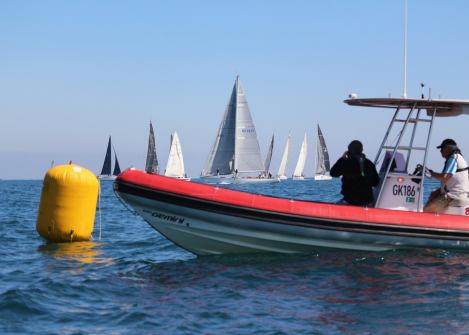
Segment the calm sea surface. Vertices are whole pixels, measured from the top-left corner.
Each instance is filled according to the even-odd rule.
[[[103,183],[102,208],[102,236],[99,242],[99,220],[96,214],[94,241],[77,243],[50,244],[42,241],[35,228],[42,181],[0,181],[0,334],[303,334],[465,334],[469,333],[469,254],[442,250],[411,250],[382,252],[328,251],[291,255],[265,254],[234,256],[197,257],[169,242],[139,217],[132,216],[118,201],[113,193],[111,182]],[[313,180],[295,181],[289,180],[278,184],[251,186],[226,186],[249,192],[307,200],[335,201],[339,199],[340,180],[317,182]]]

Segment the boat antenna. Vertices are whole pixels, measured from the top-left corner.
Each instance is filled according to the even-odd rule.
[[[406,53],[407,35],[407,0],[405,0],[405,36],[404,55],[404,89],[402,98],[407,98],[406,89]]]
[[[422,89],[422,94],[421,98],[424,99],[424,88],[425,84],[423,83],[421,83]]]

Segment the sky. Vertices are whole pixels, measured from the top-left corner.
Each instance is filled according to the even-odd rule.
[[[110,135],[122,169],[132,166],[144,169],[150,119],[153,123],[160,169],[164,170],[168,157],[170,136],[176,129],[180,139],[187,173],[193,177],[200,175],[216,133],[237,75],[241,78],[255,124],[263,157],[267,152],[271,136],[275,134],[271,172],[277,172],[288,135],[291,134],[291,149],[287,175],[292,176],[305,130],[308,142],[308,152],[304,174],[313,177],[316,129],[319,122],[333,163],[346,151],[349,141],[362,140],[367,158],[374,159],[393,114],[391,110],[351,107],[343,103],[352,92],[361,97],[402,97],[404,81],[404,0],[380,1],[175,1],[2,1],[0,5],[0,179],[42,179],[50,167],[73,162],[99,175]],[[425,83],[425,96],[432,88],[432,98],[469,99],[468,75],[469,29],[467,23],[468,1],[408,0],[407,64],[407,96],[412,99],[421,97],[421,82]],[[438,170],[444,166],[437,147],[445,137],[456,139],[463,153],[469,152],[469,115],[455,118],[438,118],[434,127],[428,161],[429,168]],[[426,131],[420,135],[420,141],[426,140]]]

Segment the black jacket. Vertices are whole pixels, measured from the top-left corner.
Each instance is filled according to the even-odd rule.
[[[352,156],[346,159],[340,158],[330,170],[330,175],[333,177],[338,177],[343,176],[342,181],[342,189],[341,193],[349,204],[359,206],[363,206],[373,202],[373,187],[377,186],[379,182],[379,177],[374,164],[369,160],[365,158],[364,169],[364,176],[362,176],[360,166],[359,160],[352,155]]]

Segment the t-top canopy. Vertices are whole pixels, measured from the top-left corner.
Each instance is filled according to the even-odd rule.
[[[426,109],[429,116],[433,115],[436,106],[437,109],[435,117],[445,117],[463,115],[469,115],[469,100],[450,100],[438,99],[434,100],[422,99],[392,98],[367,98],[361,99],[355,98],[357,99],[350,99],[343,101],[347,104],[351,106],[373,107],[382,108],[392,108],[394,109],[400,106],[401,109],[411,109],[415,104],[415,109]]]

